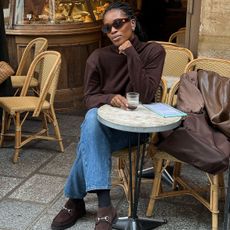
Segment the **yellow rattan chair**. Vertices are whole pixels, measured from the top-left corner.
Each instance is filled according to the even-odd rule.
[[[154,42],[158,43],[162,45],[169,45],[178,47],[179,46],[175,43],[164,41],[158,41],[151,40],[147,41],[149,43]]]
[[[61,56],[59,52],[53,51],[45,51],[36,56],[36,57],[31,64],[26,77],[20,96],[4,97],[0,97],[0,106],[3,110],[2,123],[1,137],[0,141],[0,145],[3,146],[4,136],[15,136],[15,151],[13,159],[13,162],[16,163],[18,159],[19,155],[19,150],[26,144],[32,140],[36,139],[55,140],[59,143],[62,153],[64,150],[60,133],[58,123],[57,121],[53,104],[59,76],[61,61]],[[41,115],[41,119],[36,119],[42,123],[42,129],[35,133],[30,133],[26,135],[22,132],[23,125],[27,120],[31,113],[33,117],[37,117]],[[40,78],[40,82],[38,95],[34,96],[29,96],[27,95],[30,84],[35,71],[39,67]],[[55,136],[50,136],[48,131],[47,118],[54,125]],[[15,128],[15,132],[11,133],[7,128],[8,124],[8,119],[13,118]]]
[[[155,176],[154,181],[146,214],[147,216],[151,216],[153,212],[154,207],[156,200],[163,198],[176,196],[187,195],[191,195],[195,198],[209,210],[212,214],[212,230],[218,230],[218,216],[219,210],[218,205],[219,195],[219,191],[221,191],[220,196],[223,199],[225,195],[224,192],[224,184],[223,173],[219,173],[215,175],[207,174],[209,185],[206,184],[206,188],[209,187],[209,196],[206,197],[201,193],[202,189],[196,186],[191,186],[191,184],[180,175],[182,162],[166,152],[160,151],[153,145],[155,144],[150,144],[148,150],[153,159],[155,168]],[[230,61],[221,59],[209,58],[200,58],[192,60],[186,67],[184,72],[200,69],[214,71],[223,76],[230,77]],[[173,176],[174,182],[173,186],[172,191],[164,191],[161,185],[162,179],[162,175],[163,171],[172,161],[174,164],[174,169]],[[175,106],[176,102],[175,100],[175,96],[178,90],[179,85],[179,81],[174,84],[169,93],[167,102],[171,105]],[[175,188],[179,188],[178,190]]]
[[[117,162],[116,169],[118,174],[118,178],[114,178],[113,182],[112,180],[112,185],[115,186],[119,185],[123,188],[127,199],[130,205],[130,199],[129,200],[130,195],[129,188],[129,158],[128,160],[129,154],[129,150],[130,149],[126,148],[119,151],[117,151],[112,154],[113,158],[116,158]],[[166,82],[162,79],[159,87],[155,95],[155,101],[158,102],[165,102],[166,98],[167,88]],[[134,179],[135,167],[136,161],[135,157],[136,147],[133,147],[133,151],[132,158],[133,156],[132,162],[133,176],[132,178]],[[130,213],[130,206],[129,207],[129,215]],[[134,185],[134,181],[133,181],[132,185]],[[133,191],[134,191],[134,187],[133,186]]]
[[[168,42],[175,43],[179,46],[184,47],[185,47],[185,39],[186,29],[184,28],[182,28],[177,31],[171,34],[169,38]]]
[[[187,48],[179,47],[172,45],[165,44],[161,43],[164,48],[166,52],[165,60],[163,70],[163,79],[165,79],[167,83],[168,89],[170,89],[174,82],[176,82],[180,77],[183,73],[186,66],[190,61],[194,59],[192,52],[188,49]]]
[[[42,52],[47,50],[48,46],[48,41],[47,39],[42,37],[38,37],[30,41],[26,47],[20,59],[18,67],[15,75],[11,77],[12,87],[17,90],[16,91],[15,95],[19,93],[20,89],[22,88],[25,81],[26,75],[30,65],[33,60],[36,56]],[[34,88],[38,87],[39,81],[37,74],[36,70],[30,84],[30,87]]]

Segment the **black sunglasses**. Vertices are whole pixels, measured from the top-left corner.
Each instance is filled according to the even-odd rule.
[[[128,18],[121,18],[119,19],[115,19],[111,25],[110,24],[106,24],[102,26],[102,32],[105,33],[110,33],[112,29],[113,26],[115,29],[119,29],[123,27],[122,26],[127,22],[131,20]]]

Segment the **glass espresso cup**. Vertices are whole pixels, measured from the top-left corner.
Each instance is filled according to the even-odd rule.
[[[139,103],[139,93],[135,92],[128,92],[127,94],[126,92],[126,97],[128,105],[128,110],[135,110],[137,107]]]

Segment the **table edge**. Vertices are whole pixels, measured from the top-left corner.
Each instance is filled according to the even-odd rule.
[[[97,118],[102,124],[111,128],[123,131],[139,133],[146,133],[161,132],[171,130],[177,127],[178,127],[181,122],[181,119],[174,123],[158,127],[133,127],[122,125],[116,124],[108,121],[100,117],[98,113],[97,116]]]

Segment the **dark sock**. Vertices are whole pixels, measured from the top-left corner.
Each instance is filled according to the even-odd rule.
[[[69,199],[73,201],[73,202],[77,204],[78,203],[83,201],[83,199],[75,199],[71,198]]]
[[[98,199],[98,206],[99,208],[106,207],[112,206],[111,205],[110,190],[96,190],[97,195]]]

